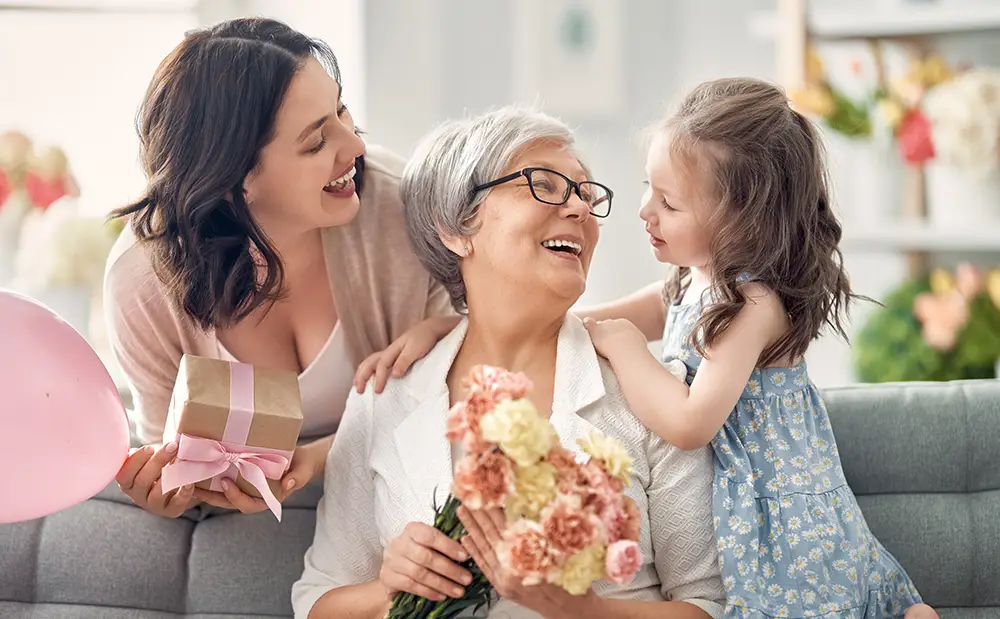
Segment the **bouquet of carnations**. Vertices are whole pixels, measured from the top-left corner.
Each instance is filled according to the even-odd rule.
[[[435,527],[456,541],[466,533],[455,512],[460,504],[475,510],[503,507],[508,525],[497,557],[508,572],[522,578],[525,585],[548,583],[560,586],[572,595],[585,595],[595,580],[606,579],[619,584],[628,583],[643,563],[638,541],[642,517],[635,503],[623,493],[632,471],[632,460],[622,444],[595,431],[578,444],[589,459],[579,463],[572,452],[560,446],[554,427],[525,396],[532,383],[522,374],[487,366],[476,366],[467,382],[468,395],[449,410],[446,438],[461,445],[464,454],[455,471],[452,493],[442,507],[435,507]],[[492,587],[470,558],[463,566],[474,575],[462,598],[435,602],[407,593],[397,593],[386,619],[448,619],[463,611],[491,605]]]

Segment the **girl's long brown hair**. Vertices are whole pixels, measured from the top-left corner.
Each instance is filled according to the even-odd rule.
[[[763,351],[758,363],[762,368],[784,359],[799,359],[826,326],[848,340],[844,326],[853,295],[838,245],[843,231],[831,207],[824,148],[816,127],[804,116],[790,108],[785,93],[773,84],[751,78],[729,78],[703,83],[686,96],[675,113],[660,128],[671,135],[671,147],[688,163],[698,156],[707,159],[718,207],[710,225],[713,232],[709,267],[714,303],[707,307],[692,331],[693,344],[701,355],[724,333],[747,301],[739,289],[741,273],[770,288],[780,299],[791,323],[784,335]],[[689,269],[673,267],[666,278],[663,295],[668,303],[678,299],[689,281]]]

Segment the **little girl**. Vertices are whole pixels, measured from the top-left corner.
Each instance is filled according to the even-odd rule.
[[[682,450],[711,446],[715,454],[714,517],[721,569],[727,592],[728,617],[848,617],[860,619],[938,617],[922,600],[904,570],[873,536],[845,479],[827,411],[807,372],[803,354],[825,325],[846,338],[842,320],[853,297],[837,248],[842,232],[830,205],[820,137],[810,122],[791,108],[779,88],[754,79],[724,79],[700,85],[684,99],[676,113],[655,130],[647,158],[648,187],[640,213],[657,260],[674,265],[664,284],[653,285],[623,299],[582,312],[596,348],[611,364],[633,412],[646,426]],[[418,327],[358,368],[358,387],[374,372],[378,389],[388,374],[398,375],[433,346],[445,325]],[[663,338],[663,359],[650,356],[646,342]],[[670,370],[679,365],[688,372],[686,381],[678,380]]]
[[[852,296],[838,246],[842,231],[830,206],[820,136],[809,121],[791,108],[780,89],[753,79],[725,79],[702,84],[686,97],[675,114],[656,130],[647,156],[648,187],[640,213],[657,260],[674,265],[661,294],[650,290],[592,311],[585,321],[597,349],[612,365],[634,413],[654,432],[683,450],[711,445],[715,454],[714,521],[729,616],[814,617],[825,615],[862,618],[937,616],[920,598],[904,570],[873,536],[844,477],[835,440],[823,401],[809,378],[803,354],[825,325],[846,338],[842,320]],[[688,368],[687,383],[677,380],[647,350],[650,328],[663,325],[663,364],[681,360]]]

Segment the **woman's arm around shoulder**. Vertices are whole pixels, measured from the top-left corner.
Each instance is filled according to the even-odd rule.
[[[133,400],[134,420],[138,437],[144,444],[157,443],[162,439],[170,399],[182,353],[179,330],[179,319],[173,315],[164,289],[154,272],[147,253],[139,246],[133,245],[112,253],[105,275],[103,294],[104,311],[109,343],[129,385]],[[118,244],[126,243],[128,239],[120,238]]]
[[[456,313],[451,303],[451,299],[446,289],[431,277],[430,282],[424,320],[412,327],[396,339],[385,349],[372,354],[359,364],[355,374],[354,388],[363,393],[370,378],[374,377],[375,393],[381,393],[390,377],[399,378],[405,375],[413,364],[428,354],[438,342],[452,331],[461,322],[461,316]]]

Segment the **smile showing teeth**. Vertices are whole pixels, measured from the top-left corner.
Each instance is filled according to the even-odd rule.
[[[571,253],[576,256],[580,255],[582,248],[580,244],[573,241],[557,239],[543,241],[541,244],[544,247],[551,250],[556,251]]]
[[[338,185],[342,185],[353,179],[356,173],[356,169],[352,166],[348,172],[342,176],[328,183],[324,188],[332,189],[338,186]]]

